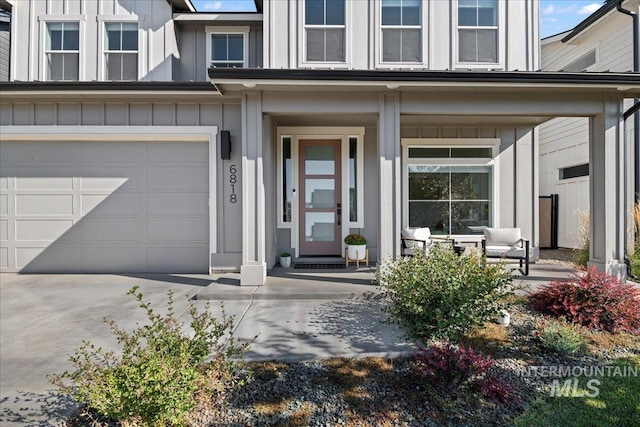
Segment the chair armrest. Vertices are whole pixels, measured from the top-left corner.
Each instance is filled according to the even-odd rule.
[[[404,249],[408,249],[409,247],[407,243],[408,242],[416,242],[420,243],[423,248],[426,247],[426,240],[424,240],[412,238],[401,237],[401,242],[403,250]]]
[[[435,236],[433,235],[429,238],[432,240],[437,240],[449,243],[453,243],[455,242],[453,238],[448,236],[447,237],[441,236]]]
[[[401,240],[404,241],[412,241],[426,243],[426,240],[417,239],[413,238],[409,238],[401,237]]]

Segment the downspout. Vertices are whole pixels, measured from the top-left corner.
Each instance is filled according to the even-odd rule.
[[[636,110],[634,116],[634,200],[635,204],[640,203],[640,113]],[[633,57],[633,72],[637,73],[640,72],[640,59],[638,53],[639,49],[638,30],[639,26],[638,21],[638,14],[626,9],[622,8],[623,1],[619,1],[616,7],[616,11],[632,17]],[[627,276],[635,279],[639,279],[632,274],[631,263],[627,254],[627,233],[625,232],[625,240],[624,244],[625,250],[624,261],[627,267]],[[630,111],[638,104],[640,98],[634,98],[634,106]],[[627,229],[627,221],[628,215],[625,214],[625,230]],[[634,237],[640,239],[639,234]],[[626,139],[626,131],[625,136]]]

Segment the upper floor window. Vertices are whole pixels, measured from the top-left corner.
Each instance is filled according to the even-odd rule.
[[[223,68],[231,68],[235,67],[239,68],[243,68],[245,59],[244,56],[244,34],[211,34],[211,59],[210,64],[213,66]]]
[[[45,46],[46,64],[46,80],[79,80],[79,23],[75,22],[46,22],[46,42]]]
[[[345,0],[305,0],[305,22],[306,44],[306,61],[311,62],[345,62],[345,48],[346,42],[345,31],[346,27],[345,22]]]
[[[481,63],[498,63],[498,0],[458,0],[458,53],[460,62]]]
[[[382,0],[381,26],[382,30],[382,62],[422,62],[421,0]]]
[[[106,80],[137,80],[138,76],[138,27],[137,23],[106,22],[105,25],[105,44],[104,48],[105,62],[105,76]]]

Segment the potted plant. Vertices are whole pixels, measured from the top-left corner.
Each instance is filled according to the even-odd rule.
[[[291,265],[291,254],[288,252],[282,252],[280,256],[280,263],[281,267],[285,268],[289,268]]]
[[[347,245],[348,253],[348,258],[352,260],[364,260],[366,256],[366,245],[367,241],[365,237],[359,234],[350,234],[345,237],[344,241]]]

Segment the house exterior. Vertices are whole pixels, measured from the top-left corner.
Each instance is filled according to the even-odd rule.
[[[569,248],[579,247],[582,243],[580,215],[589,211],[589,118],[557,118],[540,125],[540,195],[558,194],[558,246]],[[587,18],[574,29],[542,40],[541,45],[542,69],[546,71],[587,72],[632,72],[634,67],[633,21],[626,15],[616,10],[617,2],[610,2]],[[638,149],[636,115],[625,121],[625,137],[632,142],[626,155],[628,171],[634,170],[633,160]],[[640,1],[626,0],[620,4],[626,9],[638,13]],[[632,107],[634,101],[628,98],[624,104],[625,111]],[[629,191],[638,193],[638,184],[629,183]],[[638,180],[631,171],[628,178]]]
[[[622,218],[623,168],[622,102],[640,93],[638,75],[610,73],[540,73],[537,0],[378,1],[316,0],[294,1],[256,0],[257,13],[196,13],[188,0],[124,1],[16,1],[12,3],[11,81],[1,85],[0,194],[3,238],[0,244],[0,267],[7,272],[207,272],[213,270],[240,270],[242,284],[262,284],[281,251],[291,252],[295,259],[344,256],[343,237],[355,231],[368,239],[369,258],[380,263],[399,255],[402,228],[428,226],[434,234],[450,235],[466,245],[478,241],[485,226],[518,227],[531,240],[533,261],[538,257],[538,125],[557,116],[590,117],[593,175],[602,178],[591,183],[594,218],[592,263],[602,270],[624,275]]]

